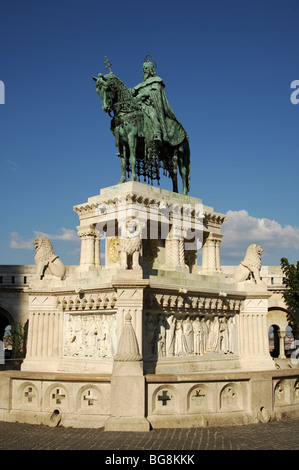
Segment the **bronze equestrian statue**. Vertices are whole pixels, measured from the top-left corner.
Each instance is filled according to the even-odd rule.
[[[115,137],[115,144],[118,148],[121,164],[121,183],[125,182],[131,173],[131,180],[135,181],[143,176],[145,181],[151,184],[155,180],[160,181],[160,169],[173,180],[173,192],[178,192],[177,173],[178,167],[183,183],[182,194],[188,194],[190,187],[190,152],[188,135],[172,110],[165,93],[165,86],[162,79],[156,75],[156,67],[154,63],[147,60],[148,55],[143,64],[143,81],[132,89],[127,88],[122,81],[111,72],[111,63],[105,58],[110,72],[105,75],[100,73],[97,78],[93,77],[96,82],[96,90],[101,97],[103,110],[112,117],[111,130]]]

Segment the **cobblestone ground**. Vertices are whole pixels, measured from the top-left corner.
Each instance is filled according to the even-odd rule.
[[[183,455],[183,451],[200,450],[299,450],[299,418],[282,421],[242,426],[236,426],[217,428],[202,428],[153,430],[149,432],[105,432],[101,429],[85,429],[41,426],[15,423],[0,422],[0,450],[84,450],[153,451],[157,454],[167,451]],[[130,455],[125,451],[123,455]]]

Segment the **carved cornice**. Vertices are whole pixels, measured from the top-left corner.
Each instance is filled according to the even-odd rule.
[[[162,312],[184,314],[235,314],[240,312],[243,308],[244,298],[243,296],[235,296],[229,295],[221,296],[220,294],[210,295],[202,293],[173,292],[165,293],[157,291],[148,291],[145,296],[144,307],[145,311],[149,310],[152,313],[157,313]]]
[[[136,193],[128,193],[128,194],[113,198],[102,198],[97,201],[89,202],[74,206],[74,211],[81,217],[88,216],[103,216],[108,214],[110,208],[117,209],[125,205],[136,204],[142,205],[146,209],[153,209],[153,206],[162,216],[164,212],[169,213],[169,210],[175,216],[188,216],[192,219],[203,220],[204,225],[208,224],[209,225],[213,224],[220,227],[227,218],[224,214],[217,213],[207,210],[200,202],[197,204],[193,201],[170,202],[160,198],[151,198],[145,195],[141,195]],[[198,210],[201,205],[203,210]]]
[[[95,294],[84,294],[68,295],[57,297],[56,308],[70,313],[83,312],[90,313],[100,311],[116,310],[116,306],[117,300],[115,292],[102,292]]]

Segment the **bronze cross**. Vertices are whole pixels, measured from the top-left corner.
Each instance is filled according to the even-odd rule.
[[[111,60],[106,57],[108,56],[105,56],[105,60],[106,59],[104,63],[105,64],[105,68],[110,70],[108,71],[111,72],[111,68],[110,68],[112,65],[111,61],[109,61]]]

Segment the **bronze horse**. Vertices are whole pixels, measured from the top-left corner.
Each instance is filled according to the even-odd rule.
[[[131,180],[135,181],[141,176],[150,183],[155,179],[159,181],[160,177],[159,173],[161,168],[172,179],[174,192],[178,192],[177,173],[177,168],[179,168],[183,186],[182,191],[183,194],[188,194],[190,187],[190,152],[188,138],[186,137],[180,144],[173,146],[164,141],[158,146],[154,140],[150,122],[141,104],[133,94],[133,90],[126,87],[122,81],[111,72],[105,75],[99,74],[97,78],[93,77],[96,82],[96,90],[101,97],[103,110],[110,114],[113,110],[114,115],[111,122],[111,130],[115,137],[115,144],[118,148],[121,161],[121,184],[127,180],[126,173],[131,174]]]

